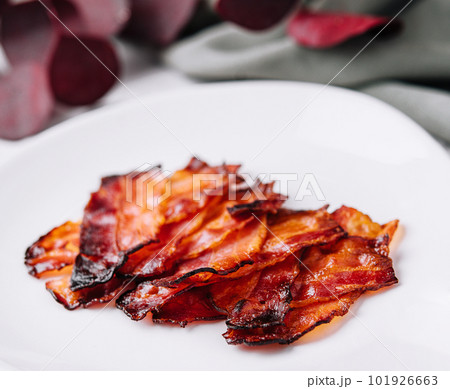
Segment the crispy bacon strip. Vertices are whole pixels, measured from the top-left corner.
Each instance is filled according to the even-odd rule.
[[[226,272],[231,271],[249,260],[250,253],[254,250],[259,250],[262,244],[265,234],[265,230],[254,220],[244,228],[231,234],[219,245],[220,249],[208,251],[205,255],[186,261],[186,263],[192,267],[186,266],[178,269],[178,273],[173,276],[139,284],[136,289],[125,294],[117,302],[117,307],[122,310],[134,320],[141,320],[151,311],[155,313],[170,299],[193,286],[194,284],[199,283],[198,279],[207,279],[211,273],[221,271]],[[174,286],[178,284],[175,288],[168,288],[164,286],[169,285]]]
[[[266,184],[258,183],[252,187],[246,188],[245,185],[237,192],[238,200],[235,204],[230,204],[227,208],[230,215],[235,216],[245,213],[276,213],[287,199],[287,197],[273,191],[274,182]]]
[[[215,196],[205,195],[205,190],[217,183],[209,181],[205,184],[199,179],[199,199],[195,199],[195,176],[217,174],[223,178],[238,170],[238,165],[224,165],[217,167],[210,167],[206,163],[193,159],[186,168],[176,172],[170,177],[166,177],[158,168],[133,176],[115,176],[104,178],[99,191],[93,194],[85,210],[81,229],[80,246],[80,253],[77,257],[71,281],[72,291],[106,282],[111,279],[117,268],[123,265],[131,253],[135,253],[145,246],[157,240],[162,225],[180,222],[202,210]],[[157,199],[162,202],[155,205]]]
[[[76,259],[71,281],[71,289],[75,291],[109,281],[113,276],[116,269],[123,263],[126,254],[156,239],[156,235],[163,220],[158,214],[127,200],[126,194],[127,190],[127,180],[125,176],[111,176],[103,179],[99,191],[93,194],[85,210],[80,236],[80,252]]]
[[[186,259],[195,258],[207,250],[213,249],[222,243],[230,234],[243,228],[253,219],[251,215],[240,217],[233,217],[227,209],[229,204],[236,202],[226,201],[218,205],[215,210],[213,208],[209,211],[212,215],[201,228],[200,230],[191,235],[186,237],[180,242],[179,255]]]
[[[223,319],[227,316],[220,312],[211,304],[211,303],[208,297],[209,292],[208,287],[201,287],[199,288],[194,288],[175,297],[162,306],[159,311],[153,314],[153,321],[157,323],[171,323],[178,324],[182,327],[184,327],[189,323],[195,321],[207,321]]]
[[[149,280],[141,283],[134,289],[120,296],[116,303],[116,307],[122,310],[133,320],[142,320],[150,312],[157,313],[161,308],[165,304],[173,298],[189,289],[185,287],[173,288],[156,287]]]
[[[60,226],[55,228],[38,240],[27,249],[25,257],[25,264],[30,274],[38,278],[48,274],[53,271],[59,270],[74,263],[76,257],[79,251],[79,245],[80,223],[75,223],[69,221]]]
[[[191,285],[197,285],[206,283],[215,275],[223,276],[235,272],[244,265],[253,263],[252,257],[260,250],[264,242],[266,235],[266,229],[256,220],[251,220],[244,228],[236,231],[228,235],[224,241],[213,249],[207,251],[197,257],[182,261],[178,265],[174,274],[170,276],[152,281],[157,286]]]
[[[306,247],[334,242],[345,234],[324,207],[316,211],[296,211],[280,210],[278,214],[270,218],[268,226],[268,237],[261,251],[256,257],[255,264],[242,269],[236,273],[241,273],[257,270],[244,278],[237,279],[235,284],[239,286],[239,301],[232,297],[237,294],[232,292],[224,308],[224,300],[229,296],[219,294],[220,284],[211,286],[212,295],[214,303],[226,311],[229,316],[227,323],[231,328],[248,328],[270,326],[280,324],[289,308],[290,294],[290,287],[299,272],[298,261],[299,251]],[[262,271],[257,271],[266,266],[270,266]],[[274,263],[280,264],[270,267]],[[254,296],[260,296],[259,300]],[[223,301],[217,301],[220,297]]]
[[[333,242],[345,235],[345,233],[342,229],[332,218],[330,214],[326,211],[326,206],[320,209],[312,211],[294,211],[282,209],[275,215],[269,216],[267,224],[258,218],[260,223],[267,231],[267,238],[259,253],[254,256],[252,265],[243,267],[236,272],[229,275],[228,278],[239,278],[255,271],[261,270],[267,267],[282,261],[306,247],[314,245],[321,245]]]
[[[166,223],[171,223],[178,222],[201,211],[209,202],[214,201],[215,197],[225,195],[229,184],[229,179],[235,175],[240,167],[240,165],[223,165],[212,167],[200,160],[193,158],[184,169],[177,171],[167,180],[170,186],[170,195],[158,205],[161,213],[164,214]]]
[[[333,300],[312,304],[302,308],[293,310],[288,313],[283,324],[274,327],[250,329],[229,329],[223,335],[227,342],[234,345],[243,343],[250,346],[275,343],[284,344],[289,344],[295,341],[321,324],[329,323],[334,317],[346,315],[352,303],[360,296],[360,292],[354,292],[347,295],[342,296],[340,300]]]
[[[100,284],[90,288],[86,288],[76,291],[72,291],[70,288],[70,273],[61,277],[50,280],[46,282],[46,289],[50,292],[57,302],[61,303],[66,309],[72,310],[81,306],[86,307],[96,302],[99,303],[107,303],[117,296],[125,285],[125,280],[114,277],[109,281],[103,284]]]
[[[278,257],[280,252],[284,253],[287,250],[293,253],[305,247],[318,244],[324,244],[342,237],[344,234],[342,230],[327,211],[327,206],[317,210],[307,211],[299,211],[281,210],[269,220],[268,226],[269,234],[262,251],[262,256],[266,258]]]
[[[378,225],[356,210],[351,210],[351,217],[342,218],[341,222],[349,233],[360,233],[366,236],[375,236],[375,239],[369,239],[359,236],[348,236],[327,245],[308,247],[300,257],[302,266],[299,274],[290,287],[292,301],[289,303],[291,310],[286,316],[283,324],[268,330],[255,330],[250,327],[238,327],[232,325],[224,336],[230,344],[245,343],[249,345],[273,343],[291,343],[323,322],[329,322],[334,316],[346,314],[349,304],[353,303],[361,294],[368,290],[375,290],[392,285],[398,282],[392,266],[392,260],[388,257],[389,251],[388,244],[396,228],[397,221],[389,223],[385,226]]]
[[[322,247],[312,247],[306,250],[301,257],[301,261],[304,268],[294,282],[291,289],[292,297],[291,307],[296,308],[331,299],[356,291],[364,292],[368,290],[376,290],[398,282],[392,265],[392,261],[388,256],[387,237],[382,237],[372,240],[354,236],[342,239],[334,244]]]
[[[163,226],[159,237],[160,244],[152,245],[130,256],[124,266],[120,269],[120,273],[145,278],[157,276],[172,269],[174,264],[182,258],[183,261],[198,257],[207,251],[212,250],[226,239],[228,235],[245,227],[253,218],[252,211],[262,215],[267,212],[275,212],[284,200],[283,196],[273,193],[271,184],[258,184],[254,189],[242,184],[233,192],[235,199],[230,201],[216,195],[195,218],[190,220],[186,219],[180,222]],[[231,210],[236,206],[242,206],[237,213]],[[190,224],[189,228],[183,229],[186,223]],[[264,198],[264,200],[255,200],[259,198]],[[178,233],[183,228],[182,234]]]
[[[144,246],[138,250],[126,255],[125,263],[118,269],[118,273],[126,277],[133,277],[146,278],[160,275],[172,269],[174,263],[178,257],[180,243],[184,237],[188,236],[194,231],[199,229],[207,214],[207,209],[190,218],[174,223],[162,226],[160,233],[158,236],[159,241]]]
[[[332,213],[333,218],[349,235],[358,236],[370,239],[385,235],[389,235],[389,241],[392,239],[398,226],[399,220],[394,220],[383,225],[373,222],[369,216],[353,208],[343,206]]]
[[[261,237],[267,235],[267,221],[263,218],[255,219],[242,230],[230,235],[222,244],[200,256],[180,263],[174,275],[153,281],[154,285],[165,286],[182,285],[189,286],[217,282],[226,278],[233,278],[245,268],[240,277],[286,259],[291,253],[313,244],[331,242],[344,235],[342,230],[326,211],[326,209],[321,209],[317,211],[281,212],[275,216],[269,226],[272,235],[265,241],[263,247]],[[276,314],[274,307],[270,312],[271,306],[259,307],[260,313],[253,312],[254,316],[251,321],[251,309],[257,310],[256,305],[249,304],[238,308],[250,311],[240,322],[238,315],[230,319],[231,325],[242,326],[247,324],[251,326],[264,325],[271,325],[273,321],[281,321],[288,308],[286,304],[282,304],[283,297],[287,299],[287,294],[280,291],[278,310]],[[263,276],[261,283],[270,282],[270,272]],[[294,277],[286,281],[289,286]],[[264,294],[261,289],[254,294]],[[271,321],[270,315],[278,318]],[[254,245],[254,249],[249,251],[250,245]],[[255,259],[258,266],[252,266]],[[272,295],[272,303],[277,298]],[[247,232],[251,229],[253,237]],[[289,279],[289,275],[285,273],[285,278]],[[242,263],[250,265],[242,267]],[[257,244],[251,243],[256,239]],[[292,263],[288,262],[287,267]]]
[[[239,278],[282,261],[292,254],[306,247],[317,244],[324,244],[334,241],[345,234],[324,207],[316,211],[296,211],[280,210],[277,214],[270,217],[268,222],[264,216],[253,215],[254,219],[241,232],[237,231],[229,236],[222,244],[216,247],[214,251],[208,251],[196,258],[189,260],[181,261],[174,275],[153,281],[155,285],[168,286],[179,284],[196,284],[220,282],[226,275],[226,279]],[[254,242],[252,247],[249,251],[250,236],[240,237],[247,235],[249,230],[253,231]]]
[[[240,279],[215,284],[211,285],[210,290],[212,300],[215,306],[219,308],[222,312],[226,312],[228,316],[227,324],[229,328],[250,328],[265,327],[282,324],[285,316],[289,309],[289,303],[291,299],[290,287],[299,272],[299,262],[294,256],[290,256],[284,261],[260,271]]]

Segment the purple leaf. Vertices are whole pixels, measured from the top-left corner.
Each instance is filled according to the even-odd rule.
[[[114,84],[119,72],[119,64],[117,56],[113,47],[110,42],[104,39],[85,37],[80,40],[90,49],[88,51],[78,40],[71,36],[65,36],[61,40],[55,52],[50,68],[50,78],[52,89],[57,100],[68,105],[85,105],[93,103],[104,95]]]
[[[49,119],[54,107],[54,100],[49,85],[47,73],[44,67],[38,63],[28,63],[19,65],[6,75],[0,78],[0,137],[4,139],[15,140],[37,133],[43,129]]]

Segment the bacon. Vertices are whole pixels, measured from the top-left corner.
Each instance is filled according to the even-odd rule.
[[[285,316],[289,309],[289,303],[291,299],[290,287],[299,272],[299,262],[294,256],[290,256],[285,261],[240,279],[230,281],[211,285],[210,290],[211,296],[214,306],[218,308],[221,312],[226,312],[228,316],[227,324],[229,328],[252,328],[273,326],[282,324]]]
[[[238,232],[234,233],[213,251],[209,251],[199,257],[181,262],[175,274],[165,278],[154,280],[153,284],[166,287],[176,285],[196,285],[217,282],[226,278],[235,278],[284,260],[294,252],[313,244],[324,243],[336,240],[344,234],[342,230],[326,211],[326,209],[321,209],[317,211],[304,211],[294,212],[282,211],[277,214],[270,223],[259,218],[251,222],[244,231],[252,229],[258,242],[257,246],[253,253],[247,252],[246,257],[241,254],[249,247],[250,238],[247,234],[247,240],[238,237]],[[266,306],[243,302],[242,296],[233,307],[228,307],[228,313],[233,310],[236,314],[229,321],[230,325],[241,326],[273,325],[273,322],[281,322],[288,308],[285,303],[289,295],[289,287],[297,272],[293,270],[292,274],[284,273],[285,279],[284,290],[274,290],[272,296],[266,295],[268,302]],[[268,272],[262,274],[260,288],[255,291],[255,296],[262,295],[269,292],[264,290],[264,285],[273,282],[283,282],[272,273]],[[259,234],[266,235],[268,230],[271,234],[262,247],[259,242]],[[294,258],[279,267],[283,270],[285,266],[291,269],[296,268]],[[240,318],[237,313],[248,311],[247,316]],[[244,262],[236,263],[236,258],[239,254]],[[245,286],[247,281],[241,279],[236,281]],[[221,287],[214,285],[214,291]],[[245,270],[245,272],[235,271],[238,269]],[[221,310],[227,311],[222,305]],[[238,304],[240,309],[235,309]],[[239,245],[236,250],[237,241]]]
[[[175,297],[169,301],[153,314],[153,321],[156,323],[171,323],[178,324],[183,327],[194,321],[209,321],[223,319],[227,316],[220,312],[213,306],[208,297],[209,291],[208,287],[197,288],[191,289]]]
[[[381,237],[371,240],[356,236],[345,238],[329,246],[319,247],[311,247],[304,252],[301,258],[303,269],[295,281],[291,289],[292,297],[291,307],[296,308],[320,301],[326,301],[356,291],[364,292],[370,290],[376,290],[398,282],[392,265],[392,261],[387,255],[387,238]]]
[[[278,210],[287,199],[287,197],[273,191],[274,182],[266,184],[258,183],[255,186],[247,188],[245,192],[245,185],[241,193],[238,193],[240,201],[235,204],[228,206],[228,211],[233,217],[245,213],[276,213]]]
[[[94,303],[106,303],[112,300],[127,286],[125,280],[114,277],[109,281],[90,288],[86,288],[76,291],[72,291],[70,288],[70,273],[61,277],[50,280],[46,282],[46,289],[50,292],[57,302],[61,303],[66,309],[72,310],[81,306],[86,308]]]
[[[80,223],[75,223],[69,221],[60,226],[55,228],[42,237],[28,248],[25,255],[25,264],[30,274],[38,278],[49,274],[50,272],[60,270],[65,267],[73,264],[79,251],[79,245]]]
[[[180,243],[185,236],[187,236],[194,231],[198,230],[206,216],[206,212],[201,212],[193,217],[179,222],[163,226],[158,237],[158,241],[142,247],[138,250],[126,255],[126,259],[123,265],[118,269],[118,273],[127,277],[133,277],[146,278],[160,275],[172,269],[174,262],[177,258],[180,251]]]
[[[252,220],[252,216],[242,217],[233,217],[228,210],[229,203],[234,203],[236,202],[227,201],[218,205],[215,211],[211,210],[212,216],[204,225],[200,230],[182,240],[180,243],[180,255],[185,259],[189,259],[197,257],[207,250],[213,249],[219,245],[232,233],[243,228]]]
[[[256,216],[255,217],[259,222],[267,231],[267,238],[259,253],[253,257],[253,264],[243,267],[236,272],[229,275],[230,278],[239,278],[252,272],[260,270],[284,260],[290,255],[294,255],[299,251],[307,247],[315,245],[321,245],[333,242],[345,235],[345,233],[342,229],[332,218],[330,214],[326,211],[326,206],[320,209],[312,211],[294,211],[282,209],[275,215],[269,217],[267,224]]]
[[[124,266],[119,269],[119,273],[136,276],[140,278],[146,278],[158,276],[171,270],[176,262],[182,258],[186,260],[197,257],[208,250],[212,250],[226,239],[228,235],[245,227],[253,218],[245,215],[233,216],[228,212],[227,208],[230,203],[236,204],[236,201],[226,201],[208,207],[192,219],[164,226],[160,236],[160,243],[149,246],[130,256]]]
[[[245,227],[230,234],[221,244],[197,257],[180,262],[177,267],[174,274],[170,276],[158,279],[153,281],[154,285],[162,286],[187,285],[196,285],[208,283],[209,279],[214,280],[213,275],[223,276],[235,272],[240,268],[245,265],[253,263],[252,256],[260,251],[265,239],[266,233],[266,228],[256,220],[251,220]]]
[[[324,244],[337,239],[344,235],[343,231],[326,210],[326,206],[317,210],[307,211],[298,211],[282,210],[270,219],[267,228],[269,232],[268,238],[262,250],[262,256],[267,258],[278,257],[279,253],[287,251],[291,254],[307,246]]]
[[[175,172],[167,181],[169,185],[170,195],[165,199],[158,206],[165,217],[166,224],[178,222],[201,211],[209,202],[214,201],[216,197],[225,195],[229,184],[229,179],[235,175],[240,167],[240,165],[224,165],[213,167],[193,157],[188,165],[183,169]]]
[[[93,194],[85,210],[80,236],[80,252],[76,259],[71,281],[71,289],[75,291],[84,288],[107,282],[112,278],[116,270],[123,262],[127,253],[132,252],[156,239],[156,235],[163,219],[156,213],[127,200],[126,195],[127,178],[123,176],[112,176],[103,179],[99,191]]]
[[[185,287],[174,288],[156,287],[149,280],[141,283],[134,289],[122,295],[116,302],[116,307],[120,309],[133,320],[142,320],[150,312],[157,313],[161,308],[161,307],[173,298],[189,289]]]
[[[262,345],[274,343],[285,344],[289,344],[295,341],[321,324],[329,323],[335,317],[344,315],[348,312],[351,305],[359,296],[361,292],[355,292],[344,296],[339,300],[332,300],[325,302],[315,303],[299,309],[291,310],[287,315],[283,324],[274,327],[250,329],[229,329],[223,335],[228,344],[234,345],[243,343],[250,346],[257,345]]]
[[[389,246],[398,225],[398,219],[382,225],[356,209],[344,206],[329,214],[326,206],[317,210],[297,211],[280,208],[287,198],[273,191],[273,183],[264,184],[258,181],[251,186],[238,173],[239,165],[224,165],[212,167],[197,159],[192,159],[189,164],[169,177],[158,168],[132,174],[104,178],[98,191],[92,194],[81,223],[69,222],[54,229],[34,243],[26,252],[25,264],[33,276],[59,276],[46,282],[46,287],[56,300],[69,309],[110,302],[117,297],[116,306],[134,320],[142,320],[150,313],[155,323],[176,323],[182,326],[194,321],[225,319],[228,330],[224,335],[228,343],[255,345],[271,343],[291,343],[316,327],[348,312],[351,304],[364,293],[398,283],[389,254]]]
[[[324,244],[335,240],[344,235],[343,231],[331,217],[326,210],[326,208],[315,211],[291,211],[281,210],[267,222],[265,217],[260,218],[255,214],[253,220],[241,231],[237,231],[229,236],[221,245],[191,260],[181,261],[174,275],[153,281],[155,285],[168,286],[179,284],[200,284],[218,282],[225,276],[229,278],[239,278],[284,260],[290,255],[306,247],[316,244]],[[248,235],[251,230],[253,235]]]
[[[369,216],[353,208],[345,206],[342,207],[333,212],[332,215],[333,219],[350,235],[373,239],[380,236],[387,235],[389,236],[389,241],[391,240],[398,226],[399,220],[394,220],[383,225],[373,222]]]
[[[266,213],[276,213],[286,198],[273,192],[273,184],[258,184],[252,188],[245,185],[233,190],[236,200],[226,200],[208,209],[210,216],[200,230],[180,242],[179,256],[184,260],[195,258],[208,250],[212,250],[224,242],[229,235],[238,231],[246,227],[250,222],[254,220],[254,213],[260,214],[263,218]]]
[[[141,283],[134,289],[122,295],[116,302],[116,306],[123,311],[133,320],[141,320],[145,318],[148,313],[152,313],[153,321],[159,323],[176,323],[183,327],[187,324],[194,321],[199,321],[223,319],[227,316],[215,308],[209,298],[209,291],[208,287],[192,288],[183,286],[176,288],[155,287],[149,280]]]
[[[215,181],[207,180],[212,174],[219,175],[225,183],[229,174],[237,172],[238,165],[224,165],[217,167],[211,167],[201,161],[194,159],[185,168],[174,173],[171,177],[167,177],[157,168],[135,175],[107,177],[103,179],[99,191],[93,194],[86,208],[81,228],[80,253],[76,259],[71,281],[71,289],[76,290],[106,282],[111,279],[117,269],[123,265],[131,254],[135,253],[144,247],[159,240],[158,235],[163,225],[180,222],[198,213],[210,202],[215,201],[215,196],[206,194],[205,190],[212,187],[220,192],[223,187],[218,188]],[[198,199],[194,196],[196,179],[198,178]]]
[[[386,234],[384,226],[377,225],[355,210],[350,212],[353,217],[344,219],[353,221],[345,225],[346,229],[355,233],[359,231],[366,236],[378,236],[374,239],[369,239],[359,236],[344,237],[337,241],[326,245],[310,247],[304,250],[300,258],[301,262],[300,272],[290,287],[291,297],[289,313],[285,317],[284,322],[275,327],[270,327],[270,331],[266,330],[256,330],[250,325],[237,326],[232,323],[224,336],[230,344],[244,343],[250,345],[257,345],[271,343],[287,344],[296,340],[323,322],[329,322],[333,317],[345,314],[351,304],[365,291],[378,289],[389,286],[398,282],[392,264],[392,260],[387,256],[389,252],[388,245],[392,235]],[[392,233],[394,224],[388,224],[388,230]],[[362,229],[361,224],[374,224]]]

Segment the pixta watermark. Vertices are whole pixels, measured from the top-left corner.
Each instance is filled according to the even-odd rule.
[[[226,174],[218,173],[197,173],[182,175],[166,170],[162,170],[159,166],[145,164],[126,175],[126,201],[147,209],[152,210],[174,195],[181,194],[187,200],[200,201],[206,196],[220,196],[227,200],[233,201],[238,199],[244,201],[251,199],[258,201],[267,200],[267,193],[265,189],[269,184],[273,185],[273,190],[284,195],[288,195],[291,200],[302,201],[308,197],[320,201],[325,201],[326,197],[316,177],[313,173],[300,174],[296,173],[260,173],[256,174],[244,173],[230,173]]]

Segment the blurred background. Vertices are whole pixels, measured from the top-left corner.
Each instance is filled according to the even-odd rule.
[[[450,151],[450,0],[149,0],[0,0],[0,70],[0,164],[25,147],[35,135],[64,120],[102,106],[132,99],[149,94],[171,91],[196,83],[257,79],[305,81],[351,88],[376,97],[396,107],[421,125]]]

